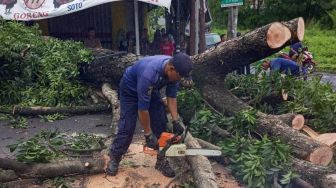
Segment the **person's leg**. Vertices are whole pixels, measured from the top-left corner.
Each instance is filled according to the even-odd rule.
[[[126,153],[128,148],[131,143],[136,125],[137,115],[137,98],[132,96],[128,96],[126,92],[121,91],[120,96],[120,108],[121,106],[120,119],[118,125],[118,132],[112,144],[110,152],[110,161],[107,169],[106,170],[109,175],[116,175],[118,171],[119,162],[120,162],[122,155]]]
[[[151,124],[151,128],[153,132],[154,135],[158,138],[160,137],[162,132],[166,131],[167,127],[167,118],[165,108],[162,100],[159,91],[154,91],[151,97],[150,109],[149,109]],[[158,155],[157,157],[157,161],[155,167],[158,170],[165,176],[169,177],[173,177],[175,176],[175,172],[174,171],[170,166],[168,161],[164,156]]]
[[[153,91],[153,93],[151,97],[151,99],[149,111],[151,124],[151,128],[154,135],[158,138],[161,136],[161,133],[167,130],[167,122],[168,122],[164,105],[160,94],[159,91]]]

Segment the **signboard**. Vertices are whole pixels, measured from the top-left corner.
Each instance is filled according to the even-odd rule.
[[[36,20],[49,18],[63,15],[68,14],[89,8],[95,6],[102,4],[117,1],[121,1],[119,0],[60,0],[0,0],[0,16],[7,20],[26,20],[24,21],[32,20]],[[171,0],[138,0],[140,1],[157,5],[165,7],[169,9],[171,4]]]
[[[243,5],[244,1],[245,0],[220,0],[221,2],[221,7],[226,7],[239,6]]]

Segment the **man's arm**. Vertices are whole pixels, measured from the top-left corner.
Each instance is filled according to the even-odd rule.
[[[168,97],[167,98],[167,103],[169,111],[171,114],[173,121],[177,121],[179,119],[177,109],[177,102],[176,98]]]
[[[138,110],[139,119],[142,126],[144,130],[145,135],[150,135],[152,131],[151,132],[150,124],[150,120],[149,111],[147,110]]]

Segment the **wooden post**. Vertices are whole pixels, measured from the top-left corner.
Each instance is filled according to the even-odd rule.
[[[205,17],[204,8],[205,10],[204,3],[205,5],[204,1],[206,0],[200,0],[199,18],[199,53],[201,53],[205,51],[206,50],[205,33]]]
[[[199,12],[200,4],[200,0],[196,0],[195,11],[195,36],[196,34],[195,39],[195,53],[198,54],[199,48],[199,31],[200,29],[199,20],[200,22],[199,17]]]
[[[227,33],[228,39],[234,38],[237,37],[237,30],[238,14],[238,7],[236,6],[232,7],[229,7],[228,18],[228,28]]]
[[[195,18],[195,6],[196,8],[195,4],[196,0],[190,0],[190,33],[189,48],[189,52],[191,56],[195,55],[196,53],[195,49],[196,43],[195,44],[196,35],[195,28],[196,30],[195,25],[196,25]]]

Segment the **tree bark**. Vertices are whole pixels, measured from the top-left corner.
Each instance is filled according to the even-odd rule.
[[[192,174],[193,176],[194,182],[197,188],[217,188],[218,186],[215,180],[215,176],[212,170],[211,164],[207,158],[203,156],[187,156],[186,158],[191,167]],[[185,144],[186,142],[187,148],[201,148],[200,144],[197,141],[190,133],[189,134],[188,132],[184,142]],[[167,116],[167,117],[170,123],[172,120],[170,116]],[[172,129],[172,125],[168,123],[170,129]],[[181,123],[183,127],[185,127],[183,123]]]
[[[108,100],[110,104],[112,107],[112,119],[111,124],[112,132],[113,134],[117,134],[117,130],[118,122],[120,118],[120,103],[118,99],[118,95],[116,90],[113,90],[110,84],[106,83],[105,82],[102,86],[102,91],[104,95]]]
[[[17,176],[21,178],[27,179],[32,178],[50,178],[60,176],[67,176],[81,174],[92,174],[101,173],[105,171],[105,160],[101,159],[90,159],[80,160],[62,161],[51,163],[41,164],[43,163],[34,164],[30,165],[19,162],[15,160],[10,159],[6,159],[0,158],[0,168],[7,170],[14,170]]]
[[[191,166],[195,184],[199,188],[203,188],[205,187],[210,188],[214,188],[218,187],[218,186],[215,180],[215,176],[213,172],[212,173],[211,165],[209,161],[206,157],[202,156],[187,156],[187,158]],[[188,134],[185,141],[190,148],[201,148],[198,142],[193,138],[191,134],[188,133]]]
[[[193,56],[194,63],[203,67],[207,65],[207,69],[213,69],[216,74],[226,75],[228,73],[242,66],[247,65],[264,58],[269,56],[281,50],[289,39],[291,37],[289,29],[280,23],[276,22],[256,29],[240,37],[229,40],[219,45],[215,48],[211,50],[198,55]]]
[[[104,112],[110,110],[110,105],[100,104],[98,105],[81,106],[67,107],[44,107],[40,106],[30,107],[24,107],[17,105],[15,105],[11,111],[9,110],[0,110],[0,112],[5,113],[10,113],[14,115],[33,115],[31,116],[40,115],[44,115],[60,113],[61,114],[84,114],[93,113]]]
[[[297,17],[299,18],[296,18],[286,22],[282,22],[282,24],[289,28],[292,38],[291,36],[291,41],[292,43],[301,42],[303,40],[304,36],[304,32],[305,28],[304,19],[301,17]]]
[[[290,126],[286,124],[278,117],[274,115],[269,115],[259,112],[257,114],[257,122],[256,131],[264,134],[268,134],[272,136],[280,138],[284,142],[292,146],[293,147],[294,155],[299,158],[306,160],[307,159],[317,164],[327,164],[331,161],[333,156],[333,152],[331,148],[326,145],[312,139],[294,129]],[[198,81],[196,86],[200,89],[203,96],[212,106],[221,112],[230,116],[232,116],[241,111],[241,110],[252,109],[252,107],[248,105],[235,96],[226,89],[224,85],[223,80],[221,79],[210,71],[206,74],[212,75],[211,80],[204,81],[200,85]],[[197,77],[195,73],[193,79],[200,80],[204,80],[204,74]],[[323,153],[319,152],[323,148]]]

